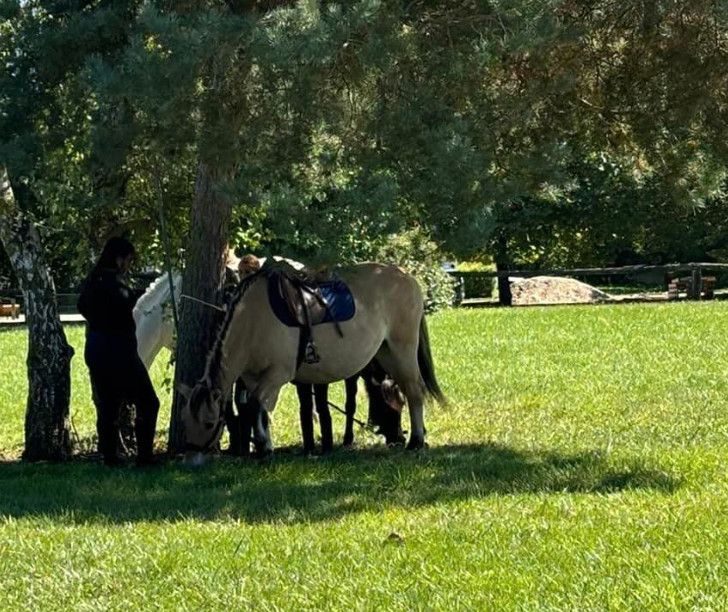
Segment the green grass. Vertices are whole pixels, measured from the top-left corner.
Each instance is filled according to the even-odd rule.
[[[311,461],[296,454],[299,438],[293,392],[287,389],[273,420],[274,441],[282,448],[271,465],[221,458],[194,472],[174,463],[156,471],[110,470],[87,460],[64,465],[24,465],[13,461],[20,451],[25,393],[24,336],[21,331],[0,332],[0,450],[7,459],[0,464],[0,609],[310,609],[726,609],[728,603],[728,382],[728,304],[675,304],[448,311],[429,319],[440,381],[451,401],[449,408],[428,407],[429,450],[419,453],[386,450],[371,434],[360,434],[358,449]],[[88,445],[94,419],[82,356],[82,330],[68,328],[77,353],[73,365],[73,419],[80,438]],[[163,358],[153,369],[158,384],[165,377]],[[160,429],[167,427],[167,413],[160,415]],[[343,417],[334,416],[340,437]]]

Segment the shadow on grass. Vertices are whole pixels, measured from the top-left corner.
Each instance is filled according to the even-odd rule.
[[[419,454],[373,447],[350,451],[338,451],[328,458],[306,459],[289,449],[280,449],[272,462],[263,465],[254,461],[218,457],[196,471],[175,462],[156,469],[138,470],[131,468],[111,469],[90,461],[77,461],[66,464],[40,464],[0,463],[0,517],[43,517],[75,523],[84,522],[173,521],[186,519],[209,520],[227,517],[252,522],[279,522],[287,524],[334,519],[351,513],[397,508],[413,508],[498,494],[545,493],[555,492],[604,493],[643,488],[670,493],[680,485],[679,481],[664,473],[636,462],[613,465],[598,453],[567,455],[544,451],[517,451],[504,446],[471,444],[433,447]]]

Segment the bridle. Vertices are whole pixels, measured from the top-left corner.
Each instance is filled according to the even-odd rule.
[[[222,430],[225,424],[225,419],[224,410],[220,409],[219,412],[219,417],[217,422],[212,431],[211,437],[208,440],[204,445],[198,445],[187,442],[186,445],[187,450],[194,452],[207,453],[219,439],[222,433]]]
[[[199,445],[188,443],[186,443],[186,448],[191,451],[206,454],[218,440],[222,432],[222,428],[224,427],[224,415],[221,410],[221,415],[216,425],[213,430],[212,434],[208,441],[203,445]]]

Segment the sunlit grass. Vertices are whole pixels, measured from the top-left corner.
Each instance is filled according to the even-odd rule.
[[[109,470],[93,462],[27,466],[10,461],[0,464],[0,609],[113,609],[147,607],[166,609],[460,609],[661,609],[670,608],[725,609],[728,604],[728,477],[728,346],[721,334],[728,324],[725,303],[465,310],[440,313],[429,320],[439,378],[451,404],[427,409],[429,449],[421,453],[387,450],[370,434],[360,432],[358,449],[308,461],[296,453],[300,440],[294,394],[288,389],[274,416],[273,433],[279,451],[275,461],[267,465],[222,458],[195,472],[174,464],[155,471]],[[12,460],[21,451],[25,397],[24,334],[0,332],[0,452]],[[77,353],[73,365],[73,420],[79,437],[89,442],[95,419],[82,356],[82,328],[68,328]],[[165,410],[160,417],[160,443],[168,422],[169,393],[160,385],[166,371],[163,355],[152,372]],[[340,441],[344,417],[333,416]]]

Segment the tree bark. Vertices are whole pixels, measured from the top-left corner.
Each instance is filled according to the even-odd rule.
[[[219,305],[224,276],[224,259],[231,213],[231,202],[221,190],[221,185],[224,181],[221,173],[204,162],[199,162],[191,215],[190,231],[182,289],[182,293],[211,304]],[[205,359],[214,339],[220,319],[220,311],[194,301],[182,299],[175,371],[175,391],[169,430],[169,452],[173,454],[183,452],[185,440],[181,413],[185,399],[176,391],[180,383],[191,385],[200,378],[204,371]]]
[[[29,335],[27,365],[29,387],[25,419],[25,449],[22,458],[29,461],[50,460],[65,460],[71,453],[69,418],[70,390],[70,361],[74,351],[68,343],[58,313],[54,283],[44,259],[39,232],[31,218],[17,205],[5,166],[0,166],[0,238],[6,250],[22,290]]]

